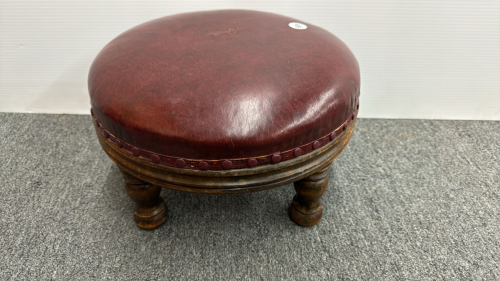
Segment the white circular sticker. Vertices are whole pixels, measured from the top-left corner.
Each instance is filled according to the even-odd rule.
[[[291,28],[299,30],[303,30],[307,29],[307,25],[306,25],[302,23],[295,22],[291,22],[288,24]]]

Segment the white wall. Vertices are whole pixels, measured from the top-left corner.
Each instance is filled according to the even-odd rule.
[[[102,47],[120,33],[142,22],[167,15],[189,11],[234,8],[261,10],[284,14],[322,27],[337,35],[351,48],[360,63],[362,74],[361,117],[395,118],[478,119],[500,120],[500,1],[444,1],[374,1],[368,0],[346,1],[255,1],[147,1],[143,0],[97,1],[50,1],[0,0],[0,111],[9,112],[72,113],[89,114],[89,101],[86,83],[88,70],[93,59]]]

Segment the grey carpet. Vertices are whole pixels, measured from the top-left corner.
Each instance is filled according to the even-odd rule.
[[[261,192],[237,195],[200,195],[164,189],[162,193],[169,207],[170,217],[165,225],[153,232],[141,231],[135,226],[132,216],[132,202],[125,194],[120,173],[100,148],[91,125],[90,116],[23,114],[3,114],[0,118],[0,280],[155,280],[458,280],[500,280],[500,122],[474,121],[384,120],[360,119],[348,148],[335,160],[331,170],[330,186],[324,196],[324,217],[320,224],[309,228],[299,227],[288,219],[287,210],[294,193],[292,185]]]

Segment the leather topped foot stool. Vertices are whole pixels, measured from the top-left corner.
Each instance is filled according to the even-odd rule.
[[[347,145],[353,132],[359,105],[360,74],[356,60],[346,45],[326,30],[292,18],[269,13],[241,10],[223,10],[181,14],[157,19],[128,30],[107,44],[94,61],[90,70],[89,83],[93,119],[99,140],[104,150],[123,172],[127,194],[135,201],[135,221],[141,229],[154,229],[166,221],[168,214],[167,208],[160,194],[161,187],[200,193],[238,193],[265,190],[293,182],[296,193],[290,208],[290,216],[298,225],[309,226],[319,223],[323,212],[321,197],[328,185],[328,167]]]

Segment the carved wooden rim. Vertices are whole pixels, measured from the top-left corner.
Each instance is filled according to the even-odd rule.
[[[99,133],[99,129],[95,127],[101,145],[110,158],[124,171],[145,181],[159,186],[191,192],[204,193],[239,193],[263,190],[297,181],[308,176],[329,165],[339,155],[349,142],[355,127],[356,119],[354,119],[348,127],[334,140],[310,153],[295,158],[288,161],[251,168],[247,168],[227,170],[210,170],[206,171],[171,167],[153,163],[147,160],[134,156],[113,144],[106,138]]]
[[[306,144],[287,150],[267,155],[243,158],[221,159],[212,160],[196,159],[190,159],[165,155],[160,154],[136,147],[120,139],[108,131],[97,118],[93,118],[94,124],[98,129],[98,135],[102,136],[111,145],[135,157],[157,164],[172,167],[195,170],[223,170],[238,169],[253,168],[264,165],[275,164],[291,160],[304,155],[311,153],[328,144],[336,140],[349,126],[356,118],[358,105],[348,119],[332,132],[320,138]]]

